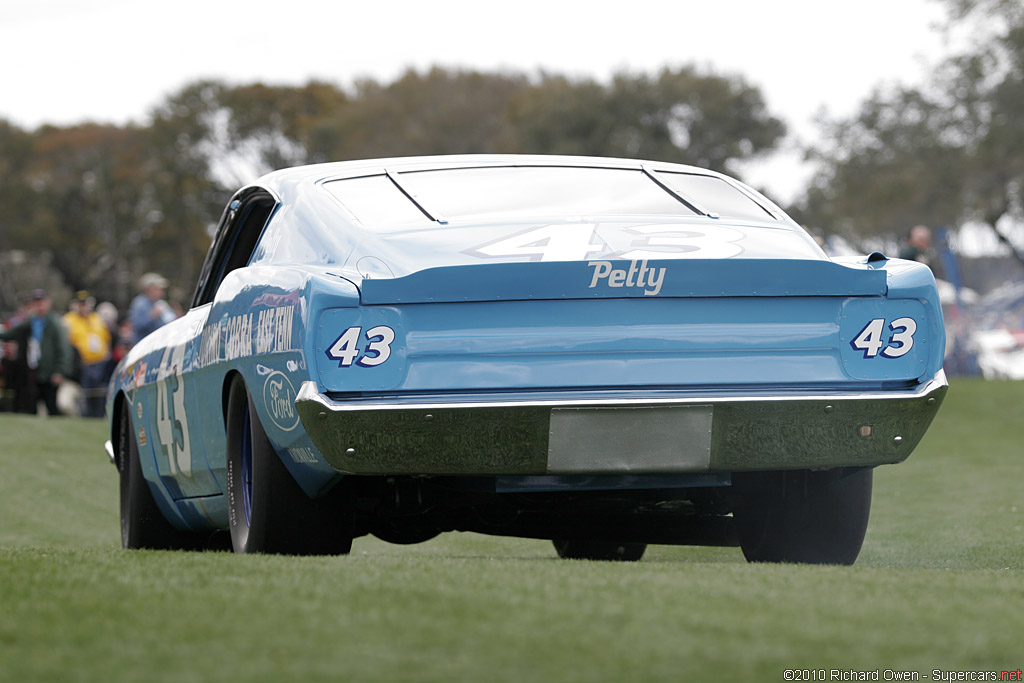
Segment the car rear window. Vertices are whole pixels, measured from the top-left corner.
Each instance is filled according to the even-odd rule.
[[[722,216],[760,220],[775,217],[750,197],[719,177],[701,174],[658,171],[657,175],[682,195],[698,203],[699,207],[709,212]]]
[[[725,181],[710,175],[658,172],[658,183],[640,169],[537,166],[453,168],[375,175],[327,182],[324,186],[365,226],[383,229],[453,221],[511,220],[535,217],[576,217],[618,215],[652,215],[691,216],[699,214],[693,207],[723,216],[764,219],[773,217],[751,198]]]
[[[412,202],[401,191],[385,174],[348,179],[327,183],[326,186],[331,192],[359,221],[368,226],[398,226],[430,223],[430,219]]]

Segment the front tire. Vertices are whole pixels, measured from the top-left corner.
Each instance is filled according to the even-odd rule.
[[[734,483],[741,498],[734,512],[744,555],[749,562],[790,562],[794,563],[852,565],[859,554],[867,528],[870,510],[872,487],[872,470],[868,468],[843,468],[824,471],[784,471],[735,474]]]
[[[335,491],[321,499],[311,500],[300,488],[279,458],[262,425],[245,383],[240,376],[234,376],[229,389],[226,420],[227,436],[227,473],[229,502],[229,523],[233,550],[239,553],[261,553],[303,555],[323,555],[346,554],[351,550],[353,530],[353,514],[350,496],[344,495],[348,487],[337,486]]]

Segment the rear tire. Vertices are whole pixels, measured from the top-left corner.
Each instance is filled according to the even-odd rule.
[[[348,486],[338,486],[335,491],[321,499],[312,500],[302,491],[280,459],[263,428],[245,383],[240,376],[234,376],[229,389],[226,425],[227,431],[227,471],[229,506],[229,523],[233,550],[239,553],[261,553],[303,555],[322,555],[345,554],[350,551],[353,537],[353,511],[350,496],[345,495]]]
[[[614,561],[635,562],[641,559],[646,549],[646,544],[640,543],[618,543],[598,541],[584,541],[554,540],[553,544],[559,557],[563,559],[581,559],[601,561]]]
[[[860,551],[869,519],[872,488],[872,469],[846,468],[818,472],[806,471],[784,471],[735,474],[734,483],[741,498],[734,512],[744,555],[749,562],[790,562],[795,563],[853,565]]]
[[[129,407],[125,400],[121,414],[118,432],[118,459],[120,498],[120,512],[122,547],[126,549],[192,550],[203,548],[205,535],[178,530],[164,517],[157,504],[148,483],[143,474]]]

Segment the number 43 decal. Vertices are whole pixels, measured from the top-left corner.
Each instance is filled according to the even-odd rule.
[[[330,358],[339,362],[339,367],[348,367],[354,364],[365,367],[372,367],[380,365],[387,361],[391,354],[391,345],[395,339],[395,333],[393,329],[387,326],[382,325],[371,328],[365,332],[365,339],[369,342],[364,351],[361,344],[363,337],[362,328],[358,326],[351,327],[344,331],[335,341],[325,354]]]
[[[906,354],[912,349],[914,342],[913,336],[917,330],[917,322],[912,318],[904,317],[892,321],[888,328],[894,331],[887,343],[883,339],[883,333],[885,326],[885,319],[877,318],[869,322],[851,343],[853,348],[864,352],[864,358],[873,358],[879,355],[889,358],[897,358]]]

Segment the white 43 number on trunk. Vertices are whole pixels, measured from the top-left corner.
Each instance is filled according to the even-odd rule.
[[[370,328],[364,335],[361,326],[354,326],[347,329],[338,337],[326,353],[327,357],[338,362],[340,367],[349,367],[354,364],[365,367],[374,367],[384,363],[391,357],[391,345],[395,339],[395,331],[391,328],[383,325]],[[364,338],[366,340],[365,349],[363,342]]]
[[[884,318],[877,318],[870,321],[851,343],[853,348],[863,352],[865,358],[873,358],[879,355],[888,358],[898,358],[908,353],[914,345],[914,335],[917,330],[917,322],[912,318],[904,317],[892,321],[887,328],[893,332],[887,339],[885,333],[886,327]]]

